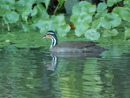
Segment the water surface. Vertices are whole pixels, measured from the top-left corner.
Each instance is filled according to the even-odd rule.
[[[76,54],[78,55],[72,54],[68,54],[67,56],[63,56],[66,54],[63,54],[56,56],[54,54],[50,54],[47,50],[43,48],[41,49],[18,49],[12,46],[8,46],[7,48],[3,49],[0,53],[0,98],[130,98],[129,92],[130,92],[130,51],[128,46],[120,46],[123,47],[123,51],[121,52],[117,50],[119,49],[115,46],[110,49],[110,50],[105,52],[100,55],[96,54],[96,55],[92,54],[92,55],[89,54],[88,56],[84,55]]]

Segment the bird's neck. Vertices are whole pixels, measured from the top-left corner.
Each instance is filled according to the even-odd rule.
[[[57,46],[57,38],[56,40],[53,36],[51,39],[52,39],[52,43],[50,47],[51,48],[55,46],[56,44]]]

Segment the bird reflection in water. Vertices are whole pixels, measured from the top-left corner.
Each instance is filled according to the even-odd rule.
[[[47,70],[50,70],[54,71],[57,65],[57,60],[59,59],[55,56],[51,55],[52,59],[52,62],[50,63],[46,63],[46,61],[43,61],[43,63],[47,68]]]

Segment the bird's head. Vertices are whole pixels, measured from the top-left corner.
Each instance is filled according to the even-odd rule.
[[[52,39],[52,43],[51,47],[55,46],[57,43],[57,37],[55,32],[53,31],[48,31],[44,37],[43,35],[43,39],[46,38],[51,38]]]

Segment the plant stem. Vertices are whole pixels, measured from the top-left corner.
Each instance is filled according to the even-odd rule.
[[[4,26],[4,23],[2,18],[2,26]]]
[[[8,32],[10,32],[10,28],[9,23],[7,24]]]
[[[56,12],[57,11],[60,4],[58,2],[58,4],[54,12],[54,16]]]

